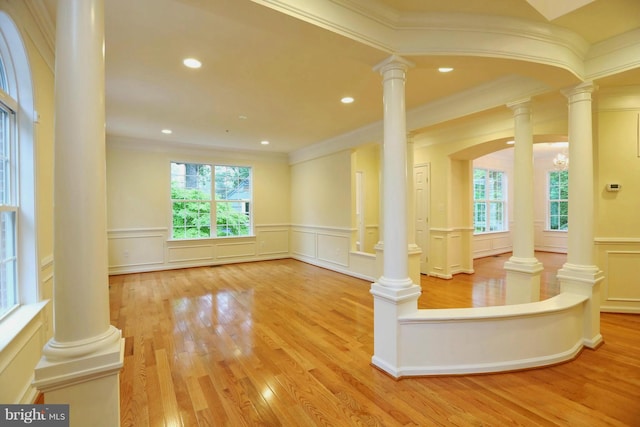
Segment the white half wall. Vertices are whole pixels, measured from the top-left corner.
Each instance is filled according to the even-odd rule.
[[[418,310],[398,318],[399,335],[398,344],[398,365],[393,367],[381,360],[371,359],[374,364],[396,378],[412,376],[466,374],[500,372],[545,366],[573,359],[585,345],[584,329],[585,303],[589,300],[587,296],[569,293],[563,293],[545,301],[505,306],[471,308]]]

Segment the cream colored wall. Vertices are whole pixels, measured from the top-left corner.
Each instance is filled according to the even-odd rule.
[[[369,280],[375,280],[376,258],[374,254],[353,253],[355,233],[353,218],[354,197],[352,193],[356,162],[352,157],[351,150],[345,150],[333,154],[291,165],[291,256],[296,259]]]
[[[3,319],[2,332],[19,331],[8,341],[0,340],[0,403],[32,403],[37,395],[37,391],[32,385],[34,367],[40,359],[41,351],[47,341],[53,334],[52,304],[45,301],[52,298],[53,290],[53,186],[54,96],[53,56],[35,20],[25,2],[0,0],[0,10],[7,12],[15,22],[19,30],[28,56],[34,99],[34,108],[38,114],[39,119],[34,128],[35,189],[36,221],[33,232],[36,238],[38,269],[38,302],[24,306],[18,311],[18,315]]]
[[[598,93],[600,111],[597,113],[595,170],[596,230],[596,263],[603,270],[605,278],[601,285],[601,310],[606,311],[640,313],[640,222],[637,217],[640,210],[640,200],[638,189],[640,185],[640,137],[638,125],[640,118],[640,86],[620,88],[607,92]],[[622,185],[620,192],[607,192],[605,188],[608,183],[617,183]]]
[[[286,157],[274,155],[255,155],[209,150],[188,151],[166,148],[162,150],[151,149],[153,142],[124,140],[113,137],[107,137],[107,186],[109,245],[109,265],[111,274],[144,271],[266,259],[281,258],[289,255],[290,198],[288,190],[290,186],[289,169]],[[254,235],[246,237],[220,238],[175,241],[171,239],[170,176],[170,161],[248,166],[252,168],[254,189],[252,210],[254,223]]]
[[[36,106],[39,116],[39,120],[35,130],[36,139],[37,163],[37,206],[38,228],[38,249],[41,260],[46,264],[53,255],[53,182],[54,116],[54,77],[52,71],[29,39],[27,45],[31,53],[32,77],[36,87],[35,96]]]
[[[346,150],[313,160],[291,165],[291,220],[294,225],[351,228],[351,152]]]

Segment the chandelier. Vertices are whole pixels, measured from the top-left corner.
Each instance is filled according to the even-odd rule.
[[[553,163],[556,169],[561,170],[567,170],[568,168],[569,163],[569,159],[567,155],[563,153],[558,153],[553,159]]]

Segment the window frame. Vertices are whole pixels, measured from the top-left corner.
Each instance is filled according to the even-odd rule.
[[[229,238],[244,238],[254,236],[253,215],[253,167],[244,165],[238,165],[209,163],[171,160],[170,165],[171,170],[170,175],[170,192],[173,192],[173,186],[174,176],[173,169],[174,165],[194,165],[199,167],[206,166],[210,168],[209,182],[207,187],[209,190],[209,198],[183,199],[174,199],[172,194],[170,194],[170,221],[169,240],[177,241],[210,239]],[[205,203],[209,205],[208,209],[209,213],[208,223],[203,225],[209,228],[209,234],[206,236],[185,236],[176,236],[174,226],[174,205],[181,202],[196,203]],[[216,187],[216,182],[217,168],[239,168],[248,169],[248,182],[249,198],[233,198],[219,199]],[[219,235],[218,214],[219,206],[232,204],[233,203],[242,203],[248,206],[247,210],[242,211],[248,218],[247,230],[246,234],[229,235]]]
[[[11,233],[1,229],[2,235],[0,242],[0,284],[6,281],[7,285],[4,290],[0,290],[0,302],[3,294],[7,296],[7,303],[5,307],[0,304],[0,320],[20,306],[20,294],[18,274],[18,245],[20,209],[17,192],[18,182],[16,129],[17,115],[15,108],[18,104],[5,92],[6,86],[3,84],[0,88],[0,117],[5,123],[0,124],[0,130],[4,135],[0,139],[0,164],[0,172],[3,176],[0,180],[3,184],[0,189],[0,228],[5,228],[2,219],[7,213],[12,214]],[[0,83],[5,83],[5,75],[0,78]],[[4,246],[6,242],[10,243],[5,248]]]
[[[472,172],[473,210],[473,221],[474,235],[482,235],[494,233],[503,233],[509,231],[508,214],[508,188],[507,175],[506,171],[482,167],[474,167]],[[502,195],[501,199],[490,198],[489,195],[492,193],[490,184],[491,180],[489,176],[493,173],[500,173],[500,190]],[[476,198],[476,179],[475,175],[477,170],[485,171],[484,184],[484,198]],[[502,226],[501,229],[492,230],[492,207],[496,204],[501,204],[501,222]],[[484,230],[478,230],[477,223],[477,206],[484,205]]]
[[[34,100],[34,90],[29,59],[20,31],[9,14],[0,9],[0,56],[4,69],[4,88],[0,92],[0,101],[14,112],[12,128],[13,135],[14,153],[12,157],[15,178],[14,197],[18,207],[15,220],[15,242],[16,264],[15,275],[17,302],[13,309],[0,316],[0,351],[3,343],[9,342],[16,337],[25,321],[41,310],[47,303],[43,300],[40,277],[45,264],[39,261],[38,245],[36,233],[38,225],[36,214],[36,150],[35,131],[36,115]],[[52,254],[47,257],[54,258]]]
[[[546,219],[546,231],[553,232],[560,232],[564,233],[568,232],[569,206],[569,190],[568,186],[569,182],[569,170],[547,170],[547,183],[545,195],[547,212]],[[552,174],[555,173],[566,173],[566,178],[563,183],[566,187],[566,198],[551,199],[551,188]],[[566,228],[552,228],[552,217],[557,217],[560,219],[566,216]],[[552,203],[558,203],[559,205],[566,204],[566,215],[558,214],[552,214]],[[558,194],[560,195],[562,191],[560,185],[559,187]],[[561,225],[560,221],[558,225]]]

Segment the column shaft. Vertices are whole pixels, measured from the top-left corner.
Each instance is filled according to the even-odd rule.
[[[383,269],[383,275],[380,279],[380,284],[393,287],[409,287],[412,283],[408,276],[407,198],[407,155],[405,99],[405,73],[409,63],[396,57],[380,65],[379,70],[383,77],[383,98],[384,102],[383,191],[384,196],[383,213],[385,222],[383,233],[384,250]]]
[[[533,159],[533,131],[531,121],[531,115],[530,100],[510,105],[514,113],[514,132],[515,136],[514,159],[514,199],[513,206],[514,218],[513,261],[532,263],[538,262],[534,255],[534,197],[533,174],[534,170]]]
[[[123,365],[124,341],[119,330],[110,325],[109,314],[106,184],[104,50],[104,0],[60,0],[57,5],[56,40],[55,104],[54,241],[55,274],[54,281],[54,336],[46,345],[34,375],[36,387],[44,393],[45,402],[70,404],[70,425],[115,426],[120,425],[119,396],[119,372]]]
[[[595,267],[593,250],[594,238],[594,195],[593,191],[594,179],[593,173],[592,122],[592,106],[591,93],[594,88],[592,84],[585,86],[580,86],[568,94],[569,106],[569,207],[568,230],[568,256],[567,260],[569,264]]]
[[[515,137],[514,160],[514,197],[513,204],[514,218],[513,241],[513,255],[505,264],[504,268],[507,272],[506,283],[506,304],[527,303],[539,300],[540,290],[540,275],[544,266],[535,258],[534,245],[534,196],[533,175],[534,171],[533,158],[533,130],[531,120],[531,103],[529,99],[507,105],[514,111],[514,133]]]
[[[561,286],[561,291],[580,294],[588,297],[585,307],[584,324],[584,342],[587,347],[595,348],[603,341],[600,332],[600,282],[604,279],[603,274],[594,263],[594,176],[592,128],[592,102],[591,95],[595,88],[592,82],[585,82],[563,93],[568,97],[569,111],[569,208],[568,231],[568,250],[567,261],[558,272],[557,276]]]
[[[55,268],[54,303],[55,317],[54,339],[59,342],[79,341],[105,333],[109,327],[108,290],[108,255],[106,229],[106,165],[105,148],[104,53],[103,2],[98,0],[85,1],[60,1],[58,8],[56,63],[56,130],[54,186],[55,215],[54,244]]]

